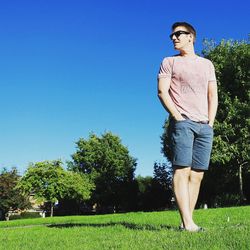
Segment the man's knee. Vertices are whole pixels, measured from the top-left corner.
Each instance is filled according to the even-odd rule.
[[[188,178],[190,177],[191,169],[190,167],[183,167],[175,166],[174,171],[174,177],[179,178]]]
[[[204,174],[204,171],[197,171],[191,170],[190,177],[190,182],[194,183],[198,183],[197,184],[201,182],[203,178]]]

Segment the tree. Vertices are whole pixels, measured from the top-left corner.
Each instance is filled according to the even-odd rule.
[[[160,163],[155,162],[154,164],[153,183],[153,189],[155,192],[155,197],[157,197],[157,201],[156,202],[158,210],[159,208],[163,208],[170,207],[171,205],[171,200],[173,196],[172,187],[172,182],[173,172],[172,167],[170,162],[160,164]]]
[[[7,214],[9,210],[13,209],[13,210],[29,208],[30,207],[30,203],[28,197],[21,194],[20,190],[16,189],[16,187],[19,181],[20,177],[17,172],[17,168],[12,168],[12,170],[8,171],[7,169],[3,169],[0,175],[0,210],[2,211],[2,215],[0,219],[1,219]]]
[[[243,179],[250,173],[250,116],[249,118],[250,110],[250,70],[250,45],[245,41],[223,41],[216,46],[212,41],[205,41],[204,43],[205,47],[203,51],[204,56],[213,62],[215,67],[218,85],[219,101],[219,106],[215,124],[214,127],[215,133],[213,149],[211,160],[213,166],[218,166],[226,169],[225,171],[227,178],[232,179],[238,176],[238,187],[235,191],[239,194],[241,202],[245,200]]]
[[[161,142],[162,146],[161,151],[162,153],[165,157],[167,161],[167,162],[171,162],[172,158],[170,144],[171,146],[170,142],[169,131],[170,126],[169,128],[169,121],[170,120],[166,119],[163,126],[163,133],[161,137]]]
[[[172,189],[172,171],[170,163],[160,163],[154,162],[154,172],[153,177],[149,176],[143,177],[139,175],[135,178],[137,185],[137,197],[136,202],[137,206],[137,210],[150,211],[166,209],[171,207],[171,200],[173,196]]]
[[[154,165],[154,170],[153,174],[154,178],[160,185],[166,189],[171,189],[172,184],[173,170],[171,164],[172,163],[168,161],[167,163],[159,163],[155,162]]]
[[[172,175],[171,171],[168,165],[164,163],[163,164],[155,163],[154,166],[154,177],[148,176],[144,177],[140,176],[140,175],[136,177],[137,187],[137,197],[136,202],[137,206],[137,210],[145,211],[149,211],[162,210],[171,207],[171,199],[173,194],[171,187],[172,179],[171,175]]]
[[[128,193],[130,189],[133,185],[134,173],[136,165],[136,160],[130,156],[127,148],[123,146],[119,137],[112,134],[113,133],[108,132],[99,137],[94,134],[90,134],[89,138],[86,140],[82,138],[76,142],[77,148],[76,152],[72,156],[73,161],[68,164],[69,169],[75,171],[84,173],[90,175],[96,186],[96,188],[91,198],[92,204],[97,204],[99,208],[110,207],[113,209],[127,209],[128,204],[133,194]]]
[[[137,202],[137,210],[142,211],[151,211],[155,209],[155,204],[154,195],[152,192],[152,188],[153,178],[150,176],[143,177],[139,175],[139,176],[136,177],[137,187],[138,185]]]
[[[50,203],[50,215],[53,216],[53,210],[55,202],[62,198],[67,197],[71,197],[83,200],[89,199],[91,191],[94,187],[86,175],[75,173],[68,171],[64,170],[62,166],[62,162],[57,160],[58,161],[48,161],[38,162],[34,164],[32,162],[29,166],[21,180],[18,186],[19,189],[23,191],[23,193],[29,194],[33,193],[35,198],[39,201],[48,202]]]

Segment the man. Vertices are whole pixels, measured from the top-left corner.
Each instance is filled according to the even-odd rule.
[[[213,126],[216,114],[218,104],[217,87],[215,73],[213,64],[209,60],[196,55],[194,49],[194,44],[196,37],[196,32],[192,25],[185,22],[177,22],[172,25],[172,34],[169,36],[173,43],[175,49],[179,51],[179,55],[163,58],[158,76],[158,95],[164,107],[169,113],[169,134],[172,157],[171,161],[174,169],[173,182],[173,188],[182,221],[181,228],[186,231],[197,232],[203,230],[193,221],[193,213],[197,200],[204,171],[208,169],[212,146],[213,134]]]

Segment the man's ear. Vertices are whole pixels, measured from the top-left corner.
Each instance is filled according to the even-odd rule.
[[[195,38],[193,34],[191,33],[190,32],[190,37],[189,42],[193,42],[194,43],[195,42]]]

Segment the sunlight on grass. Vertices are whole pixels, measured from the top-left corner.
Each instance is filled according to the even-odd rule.
[[[134,213],[88,216],[69,216],[40,219],[30,219],[5,222],[0,222],[0,228],[1,232],[0,237],[1,242],[0,249],[102,249],[206,249],[250,249],[249,232],[250,234],[250,206],[242,207],[212,209],[195,211],[195,218],[199,225],[203,226],[206,230],[205,232],[197,233],[180,232],[178,229],[179,223],[179,217],[177,211],[171,211],[143,213],[142,212]]]

